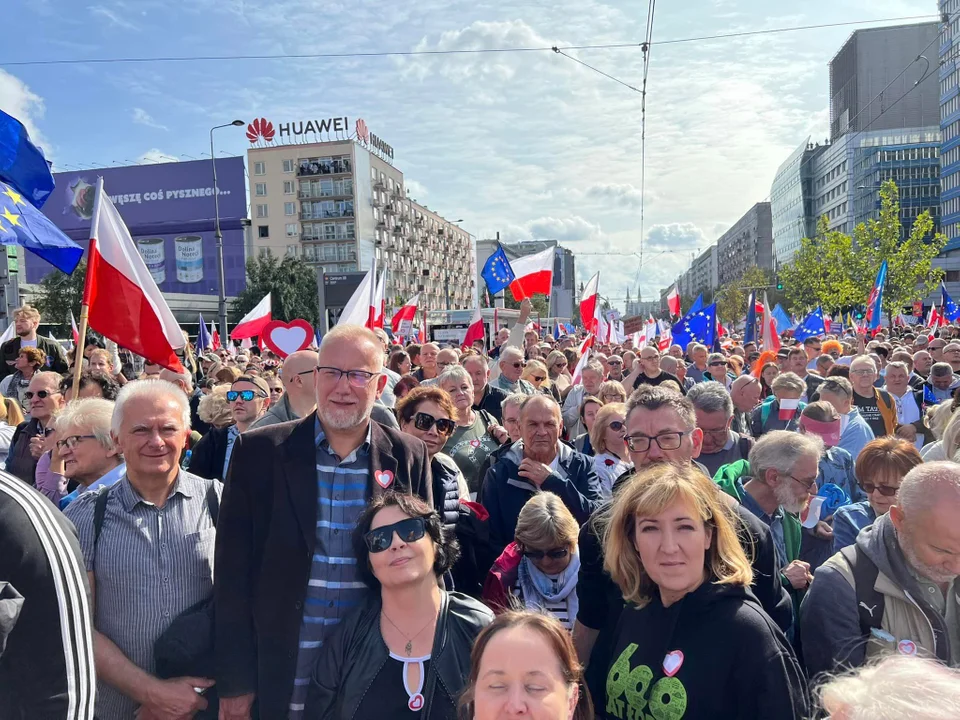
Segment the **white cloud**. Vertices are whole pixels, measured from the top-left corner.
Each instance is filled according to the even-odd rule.
[[[518,225],[509,225],[502,236],[505,241],[538,240],[556,240],[562,243],[583,241],[600,238],[602,228],[578,216],[571,216],[562,218],[550,217],[543,217]]]
[[[141,108],[137,107],[132,110],[132,118],[135,123],[149,127],[166,131],[168,128],[154,120],[148,112]]]
[[[135,24],[121,16],[114,10],[101,5],[92,5],[87,8],[90,13],[95,16],[106,20],[112,26],[132,31],[140,29]]]
[[[587,197],[603,202],[611,203],[630,208],[640,208],[642,201],[641,189],[630,183],[597,183],[587,188],[585,193]]]
[[[405,176],[404,181],[405,188],[408,194],[411,198],[420,202],[424,202],[429,195],[429,193],[425,186],[416,180]]]
[[[177,162],[178,158],[168,154],[156,148],[153,148],[140,155],[137,159],[137,163],[158,163]]]
[[[52,159],[47,142],[36,124],[44,113],[44,100],[34,92],[21,80],[0,68],[0,109],[19,120],[25,127],[30,135],[33,142],[39,146],[43,146],[48,160]]]

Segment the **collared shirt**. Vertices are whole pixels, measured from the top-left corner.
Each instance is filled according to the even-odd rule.
[[[89,486],[81,485],[72,492],[60,500],[59,506],[62,511],[80,495],[89,491],[98,489],[98,488],[115,484],[126,473],[126,467],[125,463],[121,463],[106,473]]]
[[[227,478],[227,472],[235,443],[240,433],[238,428],[235,424],[229,426],[227,429],[227,442],[222,477]]]
[[[788,564],[783,523],[783,510],[779,505],[773,515],[768,515],[760,506],[750,493],[743,488],[742,483],[738,481],[741,492],[741,504],[769,527],[774,541],[780,567],[785,568]]]
[[[351,540],[354,527],[367,502],[367,490],[370,485],[370,443],[372,428],[368,428],[366,440],[352,452],[342,459],[333,452],[318,421],[315,426],[316,438],[316,479],[318,491],[316,542],[301,622],[296,673],[288,718],[295,719],[302,717],[312,672],[323,642],[337,623],[352,609],[360,604],[369,591],[360,578]]]
[[[514,383],[512,383],[502,374],[490,383],[494,386],[509,393],[521,393],[527,395],[536,395],[537,391],[532,384],[525,380],[521,379]]]
[[[64,513],[76,526],[86,568],[95,578],[95,628],[115,644],[132,663],[149,673],[154,673],[154,643],[174,619],[186,609],[210,597],[212,593],[215,536],[216,530],[208,509],[206,493],[211,482],[181,470],[162,509],[143,499],[134,488],[125,474],[112,488],[82,494]],[[134,716],[137,703],[102,681],[98,685],[96,711],[99,720],[128,720]],[[109,492],[100,536],[94,553],[93,515],[98,492]]]

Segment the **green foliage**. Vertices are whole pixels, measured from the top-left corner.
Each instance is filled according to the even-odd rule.
[[[542,318],[549,317],[549,297],[542,294],[535,294],[531,299],[533,306],[531,317],[535,319],[538,314]],[[520,302],[515,300],[511,292],[504,292],[504,306],[509,309],[520,310]]]
[[[314,325],[319,325],[319,303],[316,271],[301,259],[292,257],[285,257],[281,260],[268,251],[246,261],[247,286],[237,297],[231,311],[234,319],[239,319],[252,309],[268,292],[272,293],[272,319],[288,322],[297,319],[303,319]]]
[[[717,304],[717,313],[722,322],[732,325],[738,323],[746,316],[748,299],[752,289],[757,289],[757,299],[762,300],[763,294],[766,289],[771,304],[775,302],[775,293],[767,287],[773,285],[772,273],[755,266],[750,266],[740,278],[728,282],[719,289],[715,297]]]
[[[72,274],[68,275],[58,270],[51,273],[40,282],[33,303],[40,312],[43,324],[59,325],[69,327],[71,309],[78,323],[79,323],[86,270],[86,261],[81,261]]]

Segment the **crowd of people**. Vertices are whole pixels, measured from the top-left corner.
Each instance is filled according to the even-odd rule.
[[[470,347],[396,343],[383,329],[337,326],[315,347],[281,358],[258,348],[183,355],[185,372],[164,369],[91,337],[80,357],[35,334],[40,315],[27,306],[16,313],[17,337],[0,347],[6,465],[0,483],[0,717],[114,720],[373,718],[592,720],[954,718],[960,717],[960,380],[960,328],[816,336],[766,352],[734,335],[720,348],[595,343],[581,364],[579,336],[544,337],[528,325],[528,300],[516,325]]]

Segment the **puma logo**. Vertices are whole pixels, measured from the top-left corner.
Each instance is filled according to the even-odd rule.
[[[877,606],[878,605],[870,606],[867,605],[862,601],[858,604],[870,613],[871,618],[873,618],[874,612]]]

